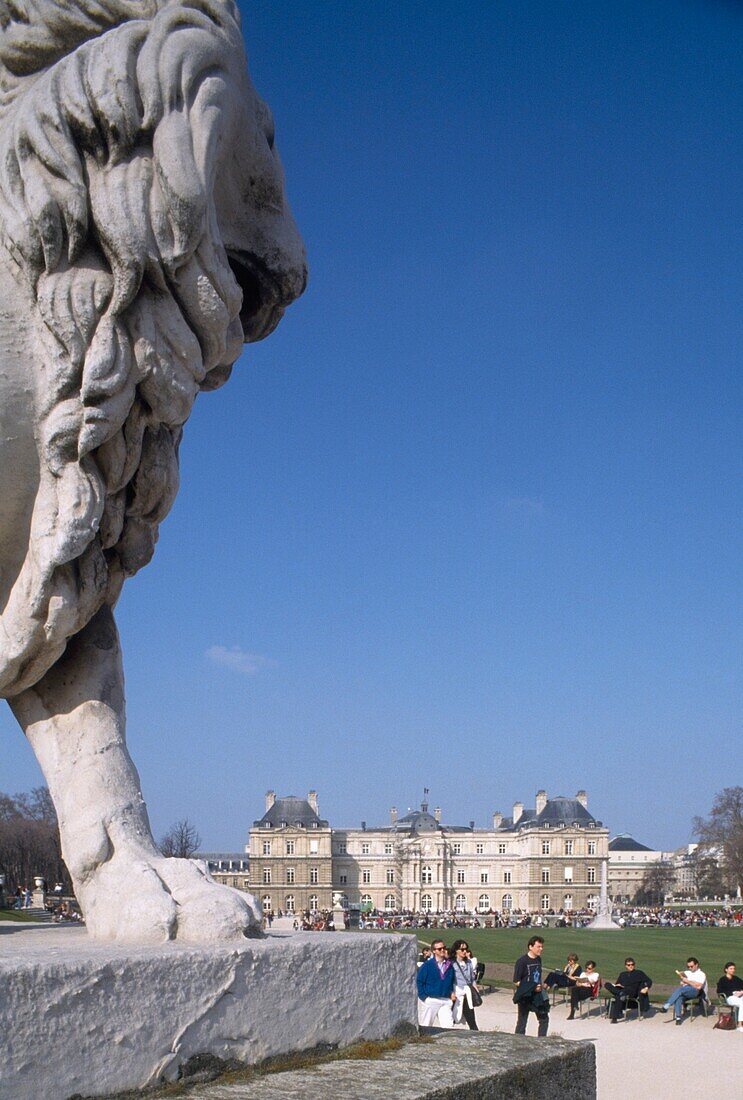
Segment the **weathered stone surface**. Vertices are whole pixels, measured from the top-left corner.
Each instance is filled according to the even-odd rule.
[[[391,1096],[406,1100],[580,1100],[595,1100],[597,1095],[594,1046],[556,1038],[540,1040],[509,1035],[455,1031],[437,1035],[432,1044],[411,1044],[377,1059],[338,1061],[304,1070],[273,1074],[249,1083],[221,1084],[214,1082],[189,1092],[189,1100],[296,1100],[315,1100],[319,1097],[341,1097],[346,1100],[388,1100]]]
[[[37,1100],[41,1096],[102,1096],[177,1078],[180,1067],[199,1054],[247,1064],[320,1045],[345,1046],[358,1040],[386,1038],[402,1025],[415,1025],[415,942],[410,936],[304,934],[244,942],[241,946],[198,948],[172,943],[157,947],[124,948],[90,943],[82,929],[1,935],[0,944],[0,1100]]]
[[[35,751],[57,809],[64,855],[91,935],[100,940],[217,942],[231,940],[259,927],[260,913],[256,900],[220,885],[190,861],[164,860],[154,844],[137,773],[126,748],[123,671],[113,611],[124,581],[147,563],[178,488],[178,447],[196,396],[225,382],[243,344],[267,337],[306,283],[304,249],[286,202],[270,112],[248,80],[237,6],[230,0],[33,0],[3,6],[0,46],[0,687]]]

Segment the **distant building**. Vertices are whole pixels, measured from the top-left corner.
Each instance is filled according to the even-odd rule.
[[[608,893],[615,902],[627,903],[633,901],[641,887],[650,865],[670,860],[670,854],[647,847],[628,834],[621,834],[608,841]]]
[[[420,809],[399,817],[393,807],[388,825],[354,828],[331,828],[328,822],[319,818],[316,792],[310,792],[306,800],[267,793],[266,814],[251,827],[249,843],[251,891],[260,897],[266,909],[290,911],[330,907],[334,892],[364,909],[433,911],[448,910],[487,912],[520,909],[548,911],[570,910],[597,905],[601,862],[608,856],[608,830],[588,812],[586,791],[579,791],[575,798],[550,797],[540,789],[532,809],[515,802],[511,818],[495,813],[490,828],[478,829],[474,825],[442,824],[440,808],[431,813],[425,797]]]
[[[217,882],[245,891],[249,891],[249,859],[245,853],[229,853],[197,852],[193,858],[206,863],[212,876]]]

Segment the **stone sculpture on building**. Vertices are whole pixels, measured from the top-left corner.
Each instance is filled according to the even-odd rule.
[[[147,563],[178,486],[178,445],[195,397],[224,383],[244,344],[267,336],[306,284],[304,250],[284,197],[282,170],[273,146],[272,117],[248,80],[236,5],[228,0],[28,0],[2,6],[0,49],[0,687],[39,759],[57,809],[65,858],[92,937],[117,940],[225,941],[257,927],[260,909],[252,898],[214,883],[192,862],[163,858],[154,845],[136,771],[125,746],[124,690],[120,648],[112,612],[125,579]]]

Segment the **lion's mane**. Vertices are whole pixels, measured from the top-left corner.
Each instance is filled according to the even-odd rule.
[[[198,391],[224,382],[241,348],[240,293],[223,248],[212,198],[215,142],[224,101],[225,74],[242,52],[237,7],[221,0],[84,0],[14,0],[0,4],[0,60],[3,65],[0,116],[1,241],[31,292],[38,316],[37,411],[40,478],[26,559],[0,617],[0,694],[11,696],[36,682],[62,654],[68,639],[88,622],[104,602],[115,603],[123,581],[151,558],[159,524],[169,509],[178,486],[177,452],[182,428]]]

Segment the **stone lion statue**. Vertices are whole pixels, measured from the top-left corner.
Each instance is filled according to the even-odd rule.
[[[260,906],[251,896],[217,885],[195,862],[163,858],[153,841],[137,773],[126,748],[123,672],[113,610],[125,579],[147,563],[178,486],[178,446],[195,397],[224,383],[244,343],[265,338],[307,282],[303,246],[286,203],[270,114],[248,79],[236,4],[226,0],[0,0],[0,690],[29,739],[48,783],[59,817],[63,852],[93,938],[143,942],[228,940],[259,928]]]

